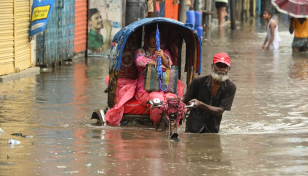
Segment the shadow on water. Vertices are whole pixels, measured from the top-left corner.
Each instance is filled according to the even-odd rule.
[[[293,38],[287,31],[287,20],[284,16],[278,18],[281,22],[279,26],[279,34],[282,39],[280,49],[274,52],[262,50],[261,46],[266,35],[265,22],[259,19],[253,19],[239,25],[237,30],[231,31],[227,28],[210,30],[203,40],[203,50],[202,75],[209,74],[213,55],[219,52],[226,52],[232,59],[230,79],[238,86],[231,112],[224,112],[220,134],[184,134],[184,127],[180,127],[179,132],[181,142],[177,143],[167,140],[166,133],[155,131],[153,126],[142,127],[138,126],[128,127],[100,127],[91,125],[90,117],[93,110],[100,107],[104,108],[107,104],[107,95],[102,92],[106,89],[105,77],[108,73],[109,60],[97,58],[90,58],[86,61],[80,60],[43,72],[39,75],[22,78],[17,80],[0,83],[0,126],[6,133],[0,134],[0,173],[4,175],[64,175],[68,174],[91,175],[97,174],[120,175],[248,175],[267,175],[296,174],[303,175],[307,174],[307,150],[308,142],[307,137],[308,113],[307,76],[308,64],[307,53],[292,54],[290,46]],[[10,136],[16,132],[34,136],[34,138],[26,138]],[[5,144],[10,139],[20,140],[21,144],[17,145]]]

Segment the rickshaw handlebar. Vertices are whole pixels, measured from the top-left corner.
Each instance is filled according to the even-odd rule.
[[[158,99],[155,98],[153,101],[151,100],[148,101],[147,104],[151,104],[153,108],[160,108],[162,104],[162,102]],[[197,108],[193,105],[196,103],[192,102],[193,103],[189,105],[185,105],[185,108]]]
[[[185,105],[185,108],[197,108],[194,106],[195,102],[191,102],[193,103],[189,105]]]

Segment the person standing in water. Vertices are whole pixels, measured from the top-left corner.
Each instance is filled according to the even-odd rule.
[[[266,48],[267,49],[271,49],[271,50],[275,49],[279,49],[279,47],[281,40],[278,34],[278,26],[276,22],[272,19],[272,11],[270,10],[265,10],[263,14],[263,17],[266,21],[267,19],[267,24],[266,28],[267,32],[267,36],[266,37],[263,46],[262,44],[262,49],[264,49],[266,45],[267,42],[268,44]]]
[[[215,0],[215,6],[217,10],[217,15],[218,19],[219,27],[222,28],[224,19],[224,17],[229,15],[226,11],[228,4],[228,0]]]
[[[225,53],[219,53],[214,55],[213,59],[213,63],[211,66],[212,71],[211,75],[195,77],[189,86],[185,95],[183,96],[182,101],[186,104],[191,104],[193,101],[196,108],[192,109],[187,120],[185,132],[190,133],[218,133],[219,131],[223,113],[226,111],[230,111],[232,106],[236,91],[236,86],[233,82],[229,80],[229,74],[231,62],[231,58]]]
[[[294,18],[292,17],[290,21],[290,25],[289,30],[290,34],[293,34],[294,31],[294,38],[292,44],[292,48],[293,52],[297,52],[308,51],[308,18]]]

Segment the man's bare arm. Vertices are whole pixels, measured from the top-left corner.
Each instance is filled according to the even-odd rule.
[[[186,104],[190,103],[188,102],[190,101],[186,98],[185,97],[184,95],[182,99],[181,98],[182,102],[184,102]]]
[[[223,114],[224,110],[223,108],[219,107],[211,106],[204,103],[196,99],[192,99],[192,100],[188,102],[192,102],[196,103],[193,105],[196,106],[198,108],[200,108],[204,110],[208,113],[216,116],[221,116]],[[184,100],[183,102],[185,103]]]

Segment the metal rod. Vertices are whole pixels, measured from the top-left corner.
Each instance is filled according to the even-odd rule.
[[[171,119],[169,117],[169,129],[168,134],[169,132],[169,137],[168,138],[172,137],[171,136]]]
[[[178,58],[177,62],[178,70],[178,78],[180,81],[181,77],[181,70],[182,72],[181,67],[181,62],[182,56],[181,58],[182,53],[182,49],[183,41],[184,41],[182,35],[179,40],[178,49]]]

